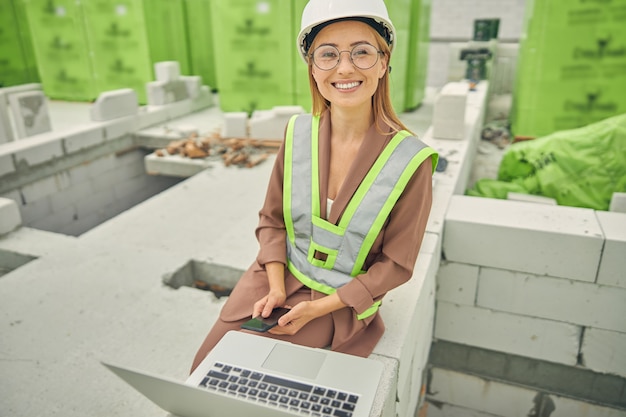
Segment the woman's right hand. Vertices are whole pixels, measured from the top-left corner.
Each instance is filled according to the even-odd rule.
[[[260,315],[265,318],[268,318],[274,308],[283,306],[286,300],[286,295],[284,279],[284,275],[285,265],[277,262],[270,262],[265,265],[269,284],[269,290],[268,294],[256,302],[253,307],[252,318],[257,317]]]
[[[259,315],[265,318],[269,317],[269,316],[274,308],[281,307],[283,306],[286,300],[286,294],[284,290],[283,291],[270,289],[270,292],[265,296],[256,302],[253,309],[252,317],[258,317]]]

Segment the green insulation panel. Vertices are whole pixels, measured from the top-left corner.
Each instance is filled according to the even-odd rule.
[[[406,96],[404,110],[412,110],[418,107],[424,99],[426,86],[429,52],[431,0],[412,0],[411,7],[411,27],[410,31],[408,65],[406,87]]]
[[[153,80],[153,73],[152,62],[150,58],[144,17],[143,2],[139,0],[91,0],[83,4],[85,19],[98,91],[101,92],[123,88],[133,88],[136,92],[140,103],[144,104],[146,100],[146,83]]]
[[[542,136],[558,130],[580,127],[626,111],[626,56],[626,1],[620,0],[597,2],[573,2],[566,0],[537,0],[529,2],[520,50],[511,119],[513,134],[523,136]]]
[[[204,84],[209,86],[212,90],[219,89],[219,84],[215,68],[215,56],[213,44],[213,33],[211,21],[211,8],[212,0],[186,0],[185,4],[187,37],[189,52],[189,68],[190,74],[201,76]]]
[[[83,17],[82,8],[75,0],[23,0],[31,32],[32,43],[35,53],[40,78],[44,92],[49,98],[73,101],[87,101],[94,100],[98,94]]]
[[[30,83],[40,82],[36,65],[36,60],[23,3],[17,0],[5,0],[0,2],[0,87],[4,87]]]
[[[411,41],[411,4],[412,0],[385,0],[389,15],[393,23],[396,30],[396,39],[391,61],[389,65],[393,68],[389,76],[391,101],[396,112],[400,113],[405,110],[410,49],[412,48]]]
[[[293,3],[292,34],[294,54],[293,63],[295,104],[302,106],[307,111],[311,111],[312,107],[312,103],[310,89],[310,85],[308,73],[308,66],[303,60],[299,52],[296,42],[297,37],[299,33],[301,24],[301,18],[303,10],[308,1],[309,0],[294,0]]]
[[[185,4],[185,0],[144,0],[143,5],[145,20],[145,25],[150,53],[150,58],[152,62],[170,61],[176,61],[179,63],[181,74],[190,75],[189,55],[187,38]]]
[[[215,56],[219,58],[216,63],[216,70],[219,87],[220,106],[223,111],[251,111],[271,108],[277,106],[295,104],[293,64],[295,51],[293,34],[291,1],[286,7],[284,0],[232,0],[227,2],[218,1],[212,2],[211,17],[214,36],[213,41]]]

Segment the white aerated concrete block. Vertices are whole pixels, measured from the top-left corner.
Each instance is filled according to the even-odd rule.
[[[433,137],[445,139],[463,139],[465,136],[465,119],[468,90],[468,84],[464,82],[453,82],[445,85],[435,100],[433,111]]]
[[[13,114],[13,118],[17,138],[23,138],[28,137],[51,131],[52,129],[47,106],[47,99],[44,93],[40,91],[29,91],[9,95],[9,102]]]
[[[248,116],[246,112],[228,112],[224,113],[223,120],[223,124],[221,136],[225,138],[244,138],[248,137]]]
[[[161,62],[155,62],[154,67],[156,81],[163,82],[168,82],[180,79],[180,64],[176,61],[163,61]]]
[[[472,265],[444,261],[441,264],[437,273],[437,300],[446,301],[452,303],[473,306],[476,299],[476,295],[479,271],[479,267]]]
[[[556,199],[548,197],[519,193],[512,192],[508,192],[507,195],[508,200],[525,202],[542,204],[553,205],[557,205]]]
[[[197,96],[193,98],[192,103],[192,113],[212,106],[215,104],[215,100],[214,95],[209,86],[202,85]]]
[[[94,124],[90,124],[88,125],[80,125],[69,127],[63,130],[63,140],[65,151],[68,153],[73,153],[86,148],[100,144],[104,142],[104,129],[100,126],[94,126]]]
[[[438,300],[437,306],[434,338],[528,357],[575,366],[577,359],[581,328],[574,325],[542,319],[493,311],[487,309],[453,304]]]
[[[61,134],[57,132],[49,132],[29,139],[26,146],[23,140],[14,151],[15,161],[18,167],[22,164],[26,164],[30,167],[43,163],[51,161],[55,158],[63,156],[64,152],[62,146],[63,139]]]
[[[249,121],[250,138],[255,139],[283,139],[285,130],[290,118],[296,114],[301,114],[305,112],[301,106],[281,106],[275,107],[271,110],[262,110],[253,112],[252,116]]]
[[[146,87],[148,104],[152,106],[157,106],[169,104],[184,100],[189,98],[188,90],[185,81],[179,80],[173,80],[171,81],[159,81],[147,82]]]
[[[103,123],[102,127],[104,131],[104,137],[106,141],[115,140],[127,136],[134,132],[138,129],[138,121],[136,117],[129,116],[107,121]]]
[[[626,352],[626,334],[622,332],[615,332],[592,328],[585,329],[582,347],[582,353],[584,365],[588,368],[598,372],[616,374],[626,378],[626,355],[623,354]]]
[[[0,176],[2,176],[11,173],[15,171],[15,167],[13,163],[13,160],[12,155],[7,153],[8,154],[0,154]]]
[[[609,211],[613,212],[626,213],[626,193],[621,192],[614,192],[611,199]]]
[[[491,267],[591,282],[595,282],[604,242],[604,237],[593,210],[589,209],[518,202],[477,197],[454,195],[450,200],[445,220],[443,247],[446,259],[457,262]]]
[[[477,306],[505,312],[587,326],[626,333],[626,289],[606,286],[590,283],[489,268],[481,268],[478,279],[478,292],[476,302]]]
[[[622,288],[626,288],[626,213],[596,211],[597,218],[604,232],[605,238],[605,242],[599,267],[597,283],[607,285],[617,286]]]
[[[187,86],[188,96],[193,99],[197,97],[200,93],[202,85],[202,80],[201,76],[181,76],[180,79],[185,82],[186,88]]]
[[[460,123],[456,121],[452,120],[439,119],[437,120],[433,120],[433,137],[440,139],[450,139],[459,140],[465,138],[465,127],[464,123]]]
[[[432,417],[481,417],[510,416],[521,417],[525,416],[554,417],[624,417],[624,411],[596,405],[564,397],[543,393],[544,402],[549,401],[544,397],[548,397],[554,408],[549,414],[537,409],[536,399],[540,394],[535,390],[494,381],[490,381],[474,376],[438,368],[434,368],[432,372],[432,382],[430,387],[428,399],[444,406],[440,408],[445,414],[432,413]],[[435,408],[430,405],[427,417],[431,417],[431,411]],[[452,405],[452,409],[445,409],[448,404]]]
[[[26,204],[28,204],[42,199],[50,195],[57,193],[62,190],[69,187],[71,183],[71,178],[67,172],[62,172],[51,176],[43,178],[21,187],[21,194]]]
[[[528,412],[532,407],[532,399],[536,393],[529,390],[516,388],[512,386],[493,382],[489,383],[485,380],[477,377],[452,371],[436,368],[432,369],[432,380],[429,389],[430,394],[428,398],[435,401],[477,411],[488,413],[493,416],[525,416],[521,410]]]
[[[13,200],[4,198],[0,198],[0,235],[2,235],[12,231],[18,228],[22,223],[21,215],[17,203]]]
[[[14,134],[10,118],[9,117],[9,111],[8,100],[5,92],[0,89],[0,144],[10,142],[14,140]]]
[[[100,94],[90,109],[91,121],[105,121],[127,116],[133,116],[137,114],[139,108],[137,95],[135,91],[130,88],[122,89],[104,92]]]
[[[433,111],[433,118],[460,120],[464,120],[465,116],[465,110],[467,102],[467,98],[469,90],[469,85],[465,82],[452,82],[445,85],[438,94],[435,100],[435,105]]]
[[[206,159],[192,159],[183,157],[179,155],[172,155],[161,157],[154,154],[150,154],[145,157],[145,168],[147,173],[153,175],[163,175],[186,178],[194,175],[206,169],[211,167],[211,162]]]

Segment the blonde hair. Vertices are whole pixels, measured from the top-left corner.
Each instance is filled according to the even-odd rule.
[[[390,71],[388,69],[378,81],[378,86],[372,97],[372,108],[375,121],[381,120],[392,128],[392,134],[401,130],[411,131],[400,121],[395,111],[391,102],[389,76]],[[313,76],[312,69],[313,62],[310,56],[307,54],[309,82],[312,101],[312,114],[318,116],[328,109],[330,109],[331,104],[321,93]],[[386,60],[388,67],[391,57],[391,52],[389,47],[385,40],[375,29],[368,25],[368,28],[375,37],[378,48],[383,54]],[[377,131],[382,134],[388,134],[388,132],[383,131],[382,127],[377,124]],[[309,51],[314,49],[315,39]]]

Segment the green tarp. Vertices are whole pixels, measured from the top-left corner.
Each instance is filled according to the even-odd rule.
[[[506,199],[508,192],[513,192],[537,195],[554,198],[559,205],[590,208],[598,210],[608,210],[613,192],[626,192],[626,113],[580,128],[561,131],[533,140],[514,144],[506,151],[500,164],[497,180],[483,179],[477,181],[473,188],[467,191],[467,195]]]

